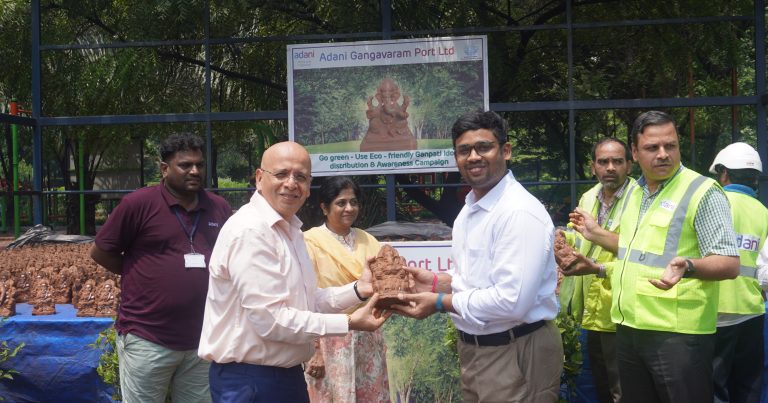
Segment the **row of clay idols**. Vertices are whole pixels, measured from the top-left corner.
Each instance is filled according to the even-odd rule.
[[[78,266],[85,270],[96,270],[100,268],[89,256],[89,251],[92,244],[56,243],[49,243],[45,244],[30,244],[22,247],[10,249],[0,249],[0,272],[4,271],[8,271],[14,274],[28,269],[33,270],[37,269],[50,268],[56,270],[67,267],[74,266]]]
[[[94,270],[90,266],[80,265],[40,267],[29,263],[24,269],[4,270],[0,271],[0,316],[11,316],[15,314],[15,303],[27,302],[33,306],[32,315],[49,315],[55,313],[55,304],[63,304],[72,303],[77,310],[77,316],[91,316],[108,317],[115,316],[119,302],[120,293],[117,276],[98,266]],[[370,263],[375,290],[382,295],[378,305],[385,308],[397,301],[397,293],[408,292],[409,282],[407,272],[402,268],[408,264],[390,245],[384,245],[374,260]],[[67,245],[67,249],[59,245],[38,245],[30,248],[6,250],[0,254],[0,258],[17,260],[25,256],[35,255],[39,259],[47,259],[52,253],[61,252],[63,248],[79,256],[74,258],[70,257],[67,263],[89,260],[87,245]],[[24,267],[16,261],[10,264],[14,267]]]
[[[98,317],[111,317],[116,315],[120,299],[120,290],[116,285],[114,280],[109,279],[98,285],[90,278],[77,292],[73,293],[72,304],[77,310],[77,316]],[[33,286],[28,303],[33,306],[32,315],[51,315],[56,313],[55,306],[57,302],[54,298],[53,288],[47,279],[41,279]],[[16,289],[12,279],[0,283],[0,316],[7,317],[16,315]]]
[[[41,244],[0,251],[0,316],[10,316],[15,314],[15,303],[26,303],[33,305],[33,315],[46,315],[55,313],[55,304],[73,304],[78,310],[77,316],[114,316],[119,302],[119,277],[96,264],[89,257],[90,244]]]

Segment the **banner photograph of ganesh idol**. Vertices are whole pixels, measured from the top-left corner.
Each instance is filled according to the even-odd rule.
[[[458,37],[292,45],[287,46],[288,70],[289,138],[305,146],[311,155],[313,176],[410,173],[456,171],[450,129],[456,118],[469,110],[489,108],[488,91],[487,40],[485,36]]]

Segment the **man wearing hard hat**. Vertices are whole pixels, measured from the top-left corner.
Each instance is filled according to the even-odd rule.
[[[758,177],[762,171],[762,162],[757,152],[749,144],[738,142],[726,147],[717,154],[709,170],[723,187],[730,203],[740,256],[740,271],[737,279],[720,281],[718,316],[713,371],[715,402],[759,402],[761,397],[762,368],[764,355],[763,334],[765,307],[757,274],[758,256],[768,237],[768,210],[757,198]]]
[[[719,280],[736,278],[738,274],[739,254],[728,201],[720,186],[716,182],[682,166],[679,138],[673,116],[660,111],[648,111],[637,117],[632,128],[632,153],[642,172],[636,187],[624,196],[627,203],[622,212],[619,235],[591,224],[584,214],[571,214],[571,223],[586,238],[618,254],[610,275],[612,292],[611,319],[617,324],[616,339],[618,364],[623,403],[670,402],[713,402],[712,362],[715,342]]]

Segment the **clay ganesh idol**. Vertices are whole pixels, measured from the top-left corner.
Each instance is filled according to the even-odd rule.
[[[381,247],[376,257],[369,261],[369,266],[374,278],[372,283],[374,291],[379,294],[379,300],[376,305],[377,308],[388,309],[391,305],[401,303],[397,294],[409,292],[409,278],[408,273],[404,268],[407,264],[406,260],[398,254],[398,252],[391,246],[386,244]]]
[[[568,271],[570,265],[574,263],[576,257],[574,254],[574,250],[567,242],[565,235],[562,231],[556,231],[555,236],[554,245],[553,247],[557,265],[561,271]]]
[[[360,145],[360,151],[379,151],[412,150],[417,149],[417,142],[408,125],[408,115],[409,97],[404,95],[402,104],[398,103],[401,94],[398,85],[390,78],[384,78],[380,83],[375,93],[376,106],[373,101],[374,97],[368,98],[366,115],[369,121],[369,128]]]
[[[15,303],[15,296],[16,289],[14,286],[13,280],[9,279],[0,282],[0,316],[5,317],[12,316],[16,314]]]
[[[33,305],[32,314],[35,315],[51,315],[56,313],[52,289],[49,280],[46,278],[41,278],[36,284],[33,290],[32,298],[29,302]]]

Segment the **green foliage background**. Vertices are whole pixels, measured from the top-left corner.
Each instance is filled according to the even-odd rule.
[[[25,345],[25,343],[19,343],[14,346],[8,344],[8,341],[4,340],[0,342],[0,381],[8,382],[13,380],[13,375],[19,372],[13,369],[13,359]],[[7,318],[0,317],[0,327]],[[2,396],[0,396],[0,400],[4,400]]]
[[[211,38],[250,38],[242,43],[211,42],[211,108],[212,112],[279,111],[287,109],[285,45],[300,42],[322,42],[336,33],[351,33],[362,40],[381,39],[380,1],[370,0],[273,1],[219,0],[41,0],[41,37],[44,45],[83,44],[82,48],[67,50],[48,49],[42,52],[42,115],[48,117],[204,112],[205,47],[199,44],[166,45],[152,48],[89,47],[84,45],[167,40],[199,40],[205,37],[205,7],[210,4]],[[754,25],[742,18],[693,24],[641,25],[628,23],[613,27],[575,28],[571,60],[567,58],[566,9],[570,4],[573,24],[713,17],[754,16],[754,1],[679,0],[671,2],[648,0],[579,0],[573,1],[439,0],[431,1],[393,0],[391,30],[401,37],[425,37],[435,31],[487,33],[490,104],[559,101],[568,100],[571,91],[575,100],[649,99],[661,97],[692,98],[756,94]],[[548,110],[502,113],[511,126],[509,137],[513,147],[512,169],[520,181],[539,183],[528,187],[556,217],[571,208],[569,181],[589,181],[591,145],[603,135],[627,140],[631,122],[640,111],[633,108],[579,110],[575,112]],[[204,134],[205,123],[161,124],[48,126],[43,131],[44,188],[74,190],[81,185],[72,164],[82,155],[86,161],[85,190],[109,175],[142,176],[148,181],[157,178],[156,142],[175,130]],[[704,173],[718,149],[737,139],[756,145],[756,109],[749,105],[667,108],[678,120],[684,165]],[[213,186],[237,187],[234,183],[247,183],[267,146],[288,138],[286,120],[211,122]],[[32,104],[30,4],[29,0],[0,0],[0,103],[16,97],[24,110]],[[339,138],[364,130],[359,117],[383,72],[364,68],[370,80],[345,81],[339,76],[320,77],[323,88],[301,90],[319,98],[302,100],[329,118],[305,124],[307,134],[315,129]],[[452,120],[447,111],[458,110],[467,90],[473,98],[477,90],[441,85],[455,81],[461,66],[446,66],[408,73],[388,69],[401,84],[401,91],[413,100],[414,123],[421,117],[435,128],[423,130],[440,138]],[[392,367],[418,371],[429,383],[410,387],[410,395],[437,399],[439,387],[455,396],[455,383],[444,386],[430,367],[403,358],[426,350],[438,355],[446,379],[455,379],[449,353],[433,351],[447,332],[442,324],[427,322],[390,322],[387,335],[411,335],[412,345],[392,342]],[[367,190],[363,227],[385,220],[382,189]],[[0,178],[10,178],[10,126],[0,126]],[[67,196],[64,210],[71,234],[77,232],[76,197]],[[21,159],[32,162],[32,130],[21,128]],[[88,197],[88,233],[95,233],[98,197]],[[575,160],[570,159],[569,119],[575,122]],[[381,177],[360,178],[365,184],[381,184]],[[344,91],[338,95],[327,89],[335,83]],[[568,85],[568,64],[572,65],[573,86]],[[304,212],[317,214],[317,206],[310,203]],[[401,208],[400,219],[412,219]],[[245,201],[232,199],[235,208]]]
[[[310,145],[361,140],[369,126],[366,114],[368,98],[375,96],[376,90],[381,80],[387,77],[392,78],[399,87],[402,96],[408,96],[410,101],[408,122],[416,139],[450,139],[450,127],[457,117],[466,111],[483,107],[483,61],[472,62],[416,64],[385,66],[349,67],[341,69],[311,69],[294,71],[295,141]],[[404,97],[397,101],[402,105]]]

